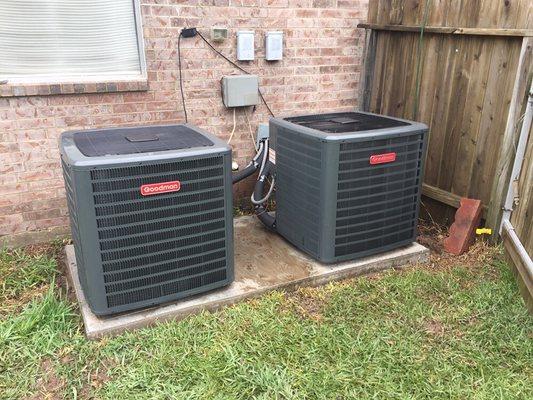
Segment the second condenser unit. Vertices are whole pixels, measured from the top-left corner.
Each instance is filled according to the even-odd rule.
[[[423,165],[428,128],[424,124],[362,112],[341,113],[313,115],[270,120],[270,131],[272,144],[276,151],[276,230],[285,238],[299,248],[322,262],[333,262],[353,259],[388,250],[410,243],[416,239],[416,226],[419,210]]]

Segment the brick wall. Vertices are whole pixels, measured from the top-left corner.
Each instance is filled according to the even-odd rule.
[[[357,23],[366,19],[367,0],[142,0],[143,27],[148,74],[148,90],[128,91],[128,87],[121,87],[119,92],[40,95],[49,91],[35,91],[33,96],[22,96],[0,97],[0,236],[11,239],[18,237],[28,238],[27,232],[49,230],[65,232],[68,221],[57,143],[59,135],[66,130],[125,125],[180,122],[184,121],[179,93],[177,63],[177,39],[180,28],[195,26],[208,38],[210,26],[226,26],[229,30],[229,39],[215,46],[235,60],[236,30],[241,29],[255,30],[256,36],[256,61],[241,63],[243,67],[260,76],[260,86],[274,113],[282,116],[313,112],[349,110],[357,106],[358,83],[361,69],[364,32],[356,29]],[[237,72],[227,62],[220,58],[197,37],[182,40],[185,90],[190,122],[227,139],[232,127],[232,111],[224,109],[220,96],[220,77]],[[242,166],[253,152],[248,125],[242,109],[237,109],[237,129],[232,142],[235,160]],[[275,62],[264,61],[264,33],[269,30],[282,30],[284,34],[284,60]],[[258,122],[268,122],[268,113],[263,104],[253,114],[247,110],[254,136]],[[236,190],[236,199],[249,194],[242,186]]]

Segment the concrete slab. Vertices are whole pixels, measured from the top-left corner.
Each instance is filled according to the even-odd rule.
[[[153,308],[104,318],[97,317],[90,311],[79,282],[73,246],[65,246],[69,278],[74,288],[79,304],[87,337],[92,339],[119,334],[124,331],[149,326],[162,321],[173,319],[180,319],[203,310],[214,310],[277,289],[289,289],[301,286],[317,286],[333,281],[393,268],[426,261],[429,255],[429,250],[417,243],[396,250],[354,261],[330,265],[325,265],[317,262],[299,251],[278,235],[268,232],[254,217],[241,217],[235,219],[235,281],[231,286],[187,299]]]

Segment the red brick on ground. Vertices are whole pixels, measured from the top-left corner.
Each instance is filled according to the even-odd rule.
[[[455,220],[449,229],[449,237],[444,239],[444,248],[447,252],[458,255],[464,253],[474,241],[475,229],[479,226],[481,219],[481,214],[482,208],[480,200],[464,198],[462,198],[460,202],[460,206],[455,215]]]

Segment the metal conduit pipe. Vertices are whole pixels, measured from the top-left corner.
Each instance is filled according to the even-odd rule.
[[[514,205],[514,181],[519,179],[531,127],[533,118],[533,81],[531,85],[527,104],[521,129],[514,162],[511,175],[504,207],[500,229],[500,235],[503,231],[512,243],[518,255],[522,261],[528,275],[533,279],[533,261],[517,235],[513,226],[510,220]]]

